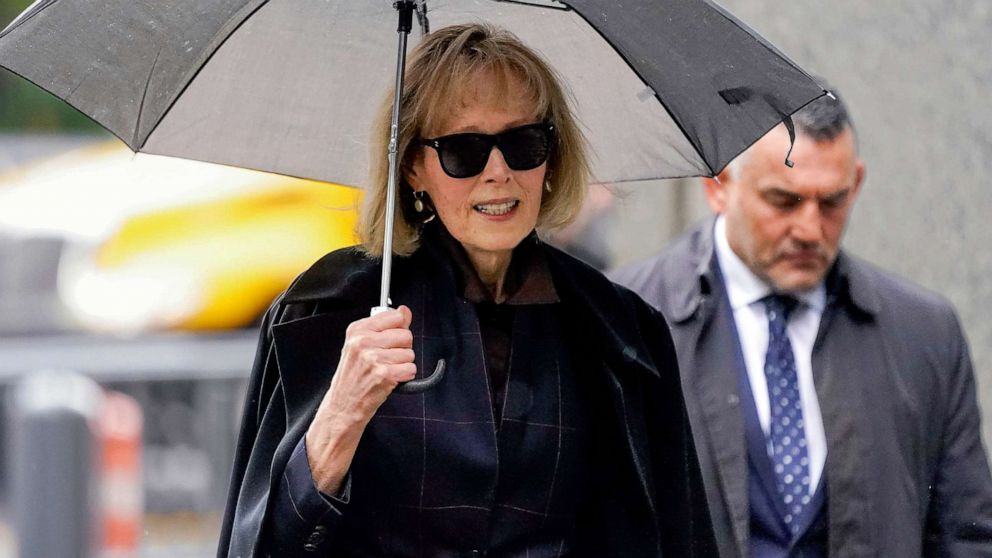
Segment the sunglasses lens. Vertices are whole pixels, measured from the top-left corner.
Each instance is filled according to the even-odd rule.
[[[470,134],[461,134],[446,138],[439,152],[440,160],[443,170],[450,176],[454,178],[466,178],[478,175],[483,171],[488,160],[492,145],[485,136]]]
[[[530,170],[538,167],[548,159],[550,151],[550,128],[542,124],[534,124],[511,129],[496,135],[465,133],[440,137],[433,140],[424,140],[427,144],[436,148],[442,167],[446,174],[454,178],[467,178],[479,175],[485,168],[494,145],[498,147],[506,163],[510,169],[518,171]]]
[[[530,170],[538,167],[548,159],[550,149],[547,129],[542,126],[529,126],[507,131],[498,137],[498,146],[507,164],[511,169],[519,171]]]

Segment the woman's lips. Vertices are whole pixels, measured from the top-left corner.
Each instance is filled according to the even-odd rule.
[[[495,217],[504,216],[512,212],[519,204],[519,200],[507,200],[503,201],[486,202],[474,205],[473,209],[488,216],[493,216]]]

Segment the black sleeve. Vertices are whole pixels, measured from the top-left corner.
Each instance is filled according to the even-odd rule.
[[[706,558],[719,556],[714,536],[701,472],[685,403],[674,344],[667,322],[662,314],[638,299],[635,304],[641,334],[650,342],[652,357],[659,371],[660,377],[648,379],[643,393],[648,432],[652,442],[654,474],[658,484],[658,501],[667,503],[666,510],[678,509],[677,513],[661,513],[659,519],[664,546],[670,554],[690,558]],[[671,448],[680,448],[678,452],[671,452]],[[669,451],[658,451],[664,447]]]
[[[226,558],[230,553],[236,514],[242,501],[242,487],[245,482],[249,462],[257,439],[262,418],[269,402],[273,397],[278,381],[277,365],[274,361],[271,328],[282,311],[281,297],[268,310],[261,325],[258,345],[244,403],[240,432],[236,448],[233,468],[217,551],[218,558]]]
[[[307,556],[327,545],[331,540],[350,499],[351,475],[347,475],[339,496],[324,495],[315,485],[306,452],[305,436],[298,442],[272,495],[269,505],[269,521],[265,530],[265,554],[282,557]]]

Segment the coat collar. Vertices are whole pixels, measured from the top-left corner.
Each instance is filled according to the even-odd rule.
[[[283,299],[285,303],[317,302],[366,300],[371,295],[373,301],[377,300],[377,295],[381,272],[381,259],[368,254],[358,247],[349,247],[326,254],[298,277],[289,287]],[[397,258],[397,267],[403,267],[406,258]]]
[[[678,276],[667,282],[674,290],[669,318],[676,323],[683,323],[697,314],[704,299],[712,293],[717,276],[714,249],[714,217],[681,240],[687,243],[690,265],[671,271]],[[867,317],[874,317],[880,311],[880,301],[878,289],[872,276],[865,271],[864,266],[856,265],[857,259],[841,251],[825,280],[828,302],[841,304]]]
[[[614,362],[634,365],[654,375],[659,376],[659,368],[639,331],[639,326],[632,313],[631,302],[622,296],[618,287],[593,268],[571,256],[538,240],[538,248],[544,250],[554,285],[562,302],[576,310],[599,340],[603,341],[604,356]],[[351,308],[361,305],[374,305],[377,301],[381,270],[381,259],[369,255],[356,246],[339,250],[326,255],[296,279],[286,292],[285,303],[319,302],[329,308]],[[422,265],[436,265],[423,246],[411,256],[394,258],[393,269],[396,278]],[[449,273],[455,274],[454,268],[449,265]]]
[[[644,337],[640,332],[641,325],[637,319],[641,317],[633,305],[635,297],[626,289],[610,281],[598,271],[581,261],[556,248],[545,244],[544,248],[547,252],[549,268],[562,301],[577,312],[575,316],[588,328],[592,339],[603,340],[604,355],[608,362],[626,364],[619,369],[627,370],[631,364],[655,376],[660,376],[660,366],[668,363],[657,363],[651,355],[658,354],[649,348]],[[656,318],[660,320],[665,319],[658,314]],[[653,312],[645,303],[644,308]]]
[[[287,303],[344,300],[357,297],[363,301],[381,282],[381,258],[370,255],[356,245],[327,254],[296,279],[287,291],[285,299]],[[403,267],[411,265],[432,265],[442,267],[454,281],[459,295],[471,302],[491,301],[491,296],[475,273],[462,248],[440,223],[424,228],[420,248],[410,257],[394,257],[395,276]],[[508,284],[511,288],[510,296],[504,303],[511,304],[558,303],[558,297],[548,270],[543,243],[533,231],[514,252],[514,257],[509,270]]]

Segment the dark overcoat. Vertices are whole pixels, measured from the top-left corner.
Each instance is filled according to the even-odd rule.
[[[560,251],[542,244],[564,315],[568,343],[581,344],[584,358],[589,358],[601,405],[589,419],[598,423],[604,435],[589,487],[583,487],[584,510],[578,515],[578,556],[705,558],[716,555],[699,469],[680,385],[674,347],[664,317],[631,292],[608,281],[600,273]],[[377,304],[381,263],[352,248],[328,254],[298,278],[267,312],[248,391],[218,554],[221,558],[267,555],[266,527],[273,519],[271,497],[291,455],[309,425],[328,386],[337,363],[348,323],[368,315],[369,308]],[[450,290],[450,269],[440,275],[423,247],[412,256],[394,260],[394,302],[424,309],[426,301],[435,300],[425,312],[446,312],[435,298],[450,300],[454,294],[432,292],[438,289]],[[280,556],[311,556],[314,526],[300,525],[298,542],[280,541]],[[443,346],[417,354],[418,376],[433,367],[421,353],[443,356]],[[412,328],[415,342],[433,337],[416,315]],[[324,554],[334,554],[334,534],[319,533]]]
[[[827,302],[812,352],[812,371],[826,436],[827,452],[824,474],[827,491],[828,556],[849,558],[992,558],[992,480],[982,444],[974,375],[965,338],[953,308],[940,297],[842,252],[826,278]],[[721,558],[748,558],[749,544],[748,457],[735,351],[738,341],[714,254],[712,220],[685,235],[658,256],[618,271],[613,278],[635,290],[670,318]]]

